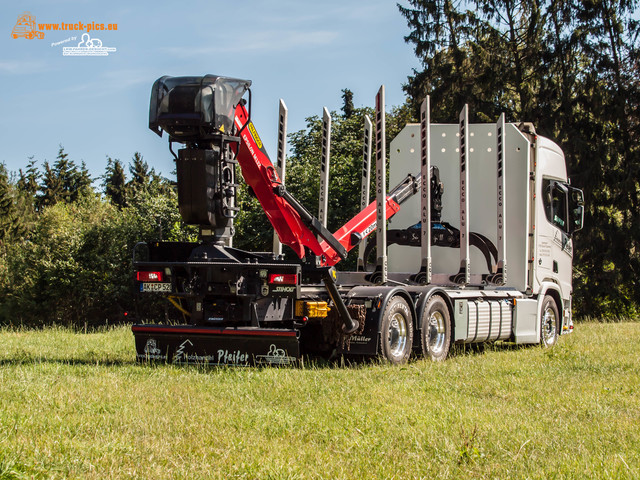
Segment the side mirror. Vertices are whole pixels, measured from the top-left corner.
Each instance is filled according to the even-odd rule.
[[[584,220],[584,195],[582,190],[568,186],[568,195],[569,217],[569,226],[568,224],[569,233],[571,234],[582,229]]]

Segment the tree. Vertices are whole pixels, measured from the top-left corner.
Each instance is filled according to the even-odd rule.
[[[630,17],[637,3],[602,0],[579,5],[577,15],[582,25],[579,43],[587,64],[593,67],[584,71],[576,100],[575,119],[582,142],[573,147],[577,166],[571,170],[576,184],[584,186],[587,200],[586,219],[588,228],[578,239],[577,251],[581,281],[576,287],[588,312],[597,312],[607,309],[612,316],[635,315],[640,311],[640,286],[637,280],[640,270],[640,207],[639,202],[640,146],[638,142],[640,131],[640,86],[638,82],[638,22]]]
[[[63,146],[60,144],[58,155],[56,161],[53,166],[53,174],[57,179],[61,187],[60,198],[57,200],[71,201],[72,197],[71,193],[74,188],[74,176],[75,164],[69,160],[68,155],[64,150]]]
[[[36,165],[36,161],[33,156],[29,158],[29,162],[23,174],[23,169],[19,169],[19,177],[17,186],[20,191],[31,197],[35,198],[39,185],[38,183],[41,175]]]
[[[72,162],[73,169],[71,170],[69,187],[70,199],[72,201],[76,201],[79,197],[92,191],[92,179],[84,161],[82,161],[80,167],[76,167]]]
[[[15,242],[8,244],[6,254],[0,257],[0,321],[34,326],[54,323],[81,326],[86,322],[97,324],[124,320],[123,312],[135,310],[136,302],[150,303],[154,309],[149,311],[159,317],[167,300],[150,298],[138,299],[132,289],[133,268],[132,263],[132,251],[135,244],[141,241],[151,242],[163,239],[171,241],[193,240],[193,230],[180,222],[175,193],[161,196],[143,192],[135,198],[134,205],[119,209],[109,201],[97,195],[80,196],[76,202],[61,202],[43,209],[29,235],[29,241]]]
[[[350,118],[353,115],[354,111],[353,96],[353,92],[349,89],[342,89],[343,95],[342,94],[343,104],[342,111],[346,119]]]
[[[46,160],[43,165],[44,167],[44,172],[42,176],[42,182],[40,186],[40,193],[37,197],[36,202],[37,209],[42,211],[42,207],[53,206],[65,197],[64,186],[63,181],[60,177],[55,169],[51,167]]]
[[[73,202],[83,195],[92,191],[91,184],[92,180],[83,160],[79,168],[68,156],[61,144],[56,161],[52,168],[46,160],[44,164],[45,169],[40,187],[41,194],[36,198],[36,204],[39,209],[46,206],[50,206],[54,205],[60,201]]]
[[[131,180],[127,183],[128,187],[134,191],[138,191],[148,187],[152,177],[155,173],[152,168],[151,172],[149,169],[148,162],[144,161],[142,156],[139,152],[135,152],[131,163],[129,167],[129,172],[131,176]]]
[[[432,95],[433,121],[450,121],[452,112],[458,113],[465,104],[469,104],[470,110],[481,121],[494,121],[503,110],[510,119],[519,120],[519,115],[527,115],[535,105],[532,91],[536,86],[536,73],[543,69],[540,60],[540,53],[544,51],[544,19],[538,3],[521,0],[479,0],[469,3],[433,0],[413,0],[409,2],[414,8],[399,7],[412,31],[404,40],[413,44],[417,56],[423,62],[424,70],[415,71],[405,88],[412,99],[416,112],[426,93]]]
[[[450,121],[467,102],[476,121],[495,121],[502,110],[510,121],[533,121],[539,133],[557,140],[565,153],[572,183],[584,189],[587,205],[584,230],[575,237],[575,308],[578,315],[634,315],[640,307],[640,287],[636,279],[640,273],[638,182],[640,163],[638,141],[640,96],[638,81],[638,22],[632,18],[638,1],[618,0],[527,2],[520,0],[473,0],[469,2],[453,2],[449,0],[409,0],[410,7],[399,7],[411,30],[405,41],[412,44],[424,68],[413,73],[405,87],[415,111],[426,94],[432,94],[433,121]]]
[[[14,210],[13,199],[11,194],[8,176],[5,165],[0,163],[0,247],[4,243],[5,239],[10,235],[13,228],[14,218]]]
[[[127,203],[126,194],[126,177],[122,163],[119,159],[113,160],[108,156],[108,161],[104,176],[103,177],[103,186],[105,195],[110,199],[112,203],[120,208],[125,207]]]
[[[0,256],[6,252],[6,245],[19,238],[25,234],[31,221],[32,214],[23,194],[20,191],[12,180],[4,164],[0,164]]]
[[[149,165],[143,158],[139,152],[135,152],[133,157],[132,162],[129,166],[129,172],[131,175],[131,179],[127,184],[127,195],[131,198],[141,192],[152,192],[159,195],[169,194],[173,187],[169,181],[156,173],[154,168],[149,169]]]

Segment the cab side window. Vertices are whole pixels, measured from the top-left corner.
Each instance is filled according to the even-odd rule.
[[[565,187],[555,181],[545,180],[543,182],[543,200],[546,216],[548,221],[555,226],[565,232],[569,231],[568,213],[567,204],[567,192]]]

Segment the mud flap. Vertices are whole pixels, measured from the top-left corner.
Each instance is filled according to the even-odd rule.
[[[379,338],[379,324],[380,320],[379,316],[368,310],[366,319],[364,322],[364,328],[362,332],[350,336],[338,347],[338,353],[344,355],[369,356],[374,357],[378,355],[378,348],[380,343]]]
[[[149,325],[133,325],[132,329],[135,339],[137,360],[141,362],[163,362],[177,364],[192,364],[206,366],[218,366],[222,365],[237,366],[262,365],[296,365],[300,356],[300,351],[297,331],[290,329],[264,329],[248,327],[244,328],[219,328],[191,326]]]

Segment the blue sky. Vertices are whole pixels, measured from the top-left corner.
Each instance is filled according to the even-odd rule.
[[[162,140],[148,129],[148,103],[152,82],[162,75],[201,75],[209,73],[253,80],[253,120],[272,158],[275,154],[278,99],[283,98],[289,109],[289,132],[302,129],[308,116],[321,114],[323,106],[335,111],[341,107],[341,88],[352,89],[356,106],[372,106],[379,85],[386,84],[387,107],[404,102],[402,85],[419,63],[403,38],[409,31],[393,0],[343,1],[272,0],[164,2],[126,1],[32,0],[28,2],[3,2],[0,7],[3,29],[0,60],[0,136],[2,143],[0,162],[13,172],[26,165],[29,157],[54,162],[60,143],[75,162],[85,161],[94,177],[103,174],[107,155],[127,163],[138,150],[150,165],[167,176],[174,167],[165,136]],[[63,47],[76,46],[82,32],[45,31],[45,39],[11,38],[12,30],[20,13],[30,11],[38,23],[117,23],[117,31],[90,32],[106,47],[117,48],[107,57],[63,56]],[[51,46],[77,35],[77,40]]]

